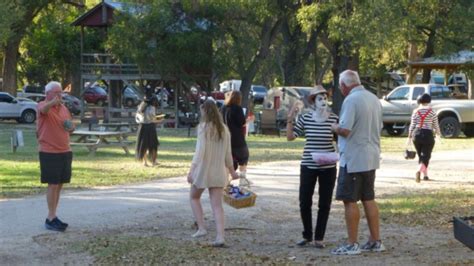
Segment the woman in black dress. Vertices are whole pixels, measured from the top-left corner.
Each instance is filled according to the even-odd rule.
[[[229,129],[231,136],[231,141],[232,155],[234,162],[234,167],[235,169],[239,168],[240,184],[238,185],[245,186],[250,185],[250,181],[246,178],[246,171],[249,158],[249,152],[245,138],[246,129],[245,126],[247,121],[242,106],[241,108],[242,96],[240,91],[232,91],[227,93],[224,105],[221,110],[224,122]]]
[[[136,115],[136,121],[139,125],[137,134],[136,155],[136,160],[143,162],[143,166],[149,166],[147,162],[147,153],[151,160],[152,166],[157,165],[157,153],[159,142],[156,131],[156,123],[158,122],[156,118],[156,109],[158,102],[155,96],[150,95],[146,97],[142,103],[138,107]]]

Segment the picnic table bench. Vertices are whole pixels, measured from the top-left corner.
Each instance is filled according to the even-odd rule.
[[[127,146],[135,142],[126,140],[128,132],[118,131],[99,131],[79,130],[75,130],[72,134],[72,136],[79,136],[75,141],[71,141],[70,145],[75,146],[86,147],[89,151],[89,155],[95,155],[96,150],[102,147],[120,147],[124,150],[127,155],[130,153]]]
[[[123,131],[122,129],[127,129],[124,131],[134,132],[136,132],[138,127],[138,125],[137,123],[117,122],[112,122],[110,123],[103,123],[97,124],[97,126],[102,127],[104,127],[106,131]]]

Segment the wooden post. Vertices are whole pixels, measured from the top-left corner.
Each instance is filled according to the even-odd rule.
[[[23,133],[21,130],[13,130],[12,133],[11,140],[11,144],[12,152],[15,153],[17,149],[17,147],[22,147],[24,146],[24,142]]]
[[[11,142],[11,144],[12,152],[15,153],[18,145],[17,146],[17,141],[15,131],[12,131]]]
[[[175,98],[175,128],[178,128],[179,116],[179,107],[178,109],[179,101],[179,95],[181,91],[181,82],[179,78],[178,77],[177,82],[176,91],[174,96]]]

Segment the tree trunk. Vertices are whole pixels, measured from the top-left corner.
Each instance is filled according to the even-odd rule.
[[[256,55],[250,64],[243,72],[241,76],[242,83],[241,84],[240,90],[242,94],[242,107],[247,107],[248,103],[249,93],[253,78],[254,78],[263,60],[268,56],[270,49],[270,45],[271,45],[279,30],[282,23],[282,19],[280,17],[274,24],[269,17],[264,23],[263,28],[262,26],[260,48]]]
[[[340,55],[337,51],[340,49],[335,49],[336,53],[334,54],[333,55],[333,66],[331,70],[333,75],[333,95],[332,93],[333,101],[333,107],[332,105],[333,112],[339,115],[340,111],[344,98],[339,88],[339,74],[345,70],[348,69],[349,60],[349,56],[345,55]]]
[[[17,86],[17,73],[18,51],[22,35],[20,38],[10,38],[4,48],[3,72],[2,74],[3,78],[3,86],[2,90],[16,96]]]
[[[472,69],[468,69],[470,70],[465,70],[465,72],[467,80],[467,84],[468,88],[467,95],[468,99],[473,99],[473,82],[472,82],[474,78],[474,70]]]
[[[344,44],[346,45],[345,49],[341,49],[343,45],[341,42],[334,42],[330,41],[327,34],[325,36],[324,34],[319,36],[323,44],[330,52],[332,59],[332,66],[331,71],[333,75],[333,79],[332,96],[333,103],[332,110],[337,114],[339,114],[344,98],[339,88],[339,74],[343,71],[347,69],[349,64],[350,59],[348,55],[344,55],[350,51],[348,48],[349,43],[347,42]]]
[[[325,61],[323,66],[315,68],[315,85],[319,85],[322,84],[324,76],[329,69],[330,69],[332,62],[331,57],[328,57]]]
[[[414,61],[419,59],[418,51],[417,50],[417,46],[415,42],[414,41],[410,41],[409,45],[408,58],[409,61]],[[405,80],[407,84],[412,84],[415,82],[417,73],[416,69],[414,69],[410,67],[407,68],[407,73],[406,80]]]
[[[423,55],[423,58],[428,58],[434,56],[435,44],[436,31],[436,27],[435,25],[435,29],[430,31],[426,43],[426,47],[425,51]],[[429,83],[429,82],[431,75],[431,68],[424,68],[423,71],[422,79],[422,83]],[[434,24],[439,25],[438,21]]]
[[[304,78],[304,66],[303,62],[313,53],[316,46],[317,35],[317,31],[312,31],[309,39],[307,36],[301,29],[298,23],[293,30],[291,29],[287,17],[282,23],[281,31],[285,48],[284,51],[287,51],[284,57],[283,63],[284,85],[302,85]]]
[[[21,41],[25,34],[27,29],[32,23],[34,19],[42,9],[46,7],[53,0],[38,0],[34,1],[25,1],[20,4],[25,12],[11,25],[11,35],[6,42],[6,44],[3,48],[4,52],[3,69],[2,76],[3,74],[3,91],[11,92],[14,95],[16,95],[17,85],[17,74],[18,52]]]

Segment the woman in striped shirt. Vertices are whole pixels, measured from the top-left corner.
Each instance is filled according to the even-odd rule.
[[[313,111],[304,114],[300,116],[295,126],[292,125],[298,111],[297,103],[293,106],[288,115],[287,128],[287,140],[291,141],[298,137],[306,137],[306,142],[304,148],[300,169],[300,184],[299,191],[300,211],[304,229],[303,233],[303,239],[296,244],[300,247],[312,243],[313,238],[312,223],[312,200],[316,183],[319,183],[318,215],[314,237],[314,245],[318,248],[325,248],[323,241],[332,201],[332,195],[336,179],[336,163],[326,164],[317,164],[312,158],[311,152],[335,152],[335,148],[333,144],[334,136],[331,130],[331,125],[338,122],[338,117],[330,111],[327,105],[327,92],[322,86],[317,86],[309,95],[308,102],[313,105]]]
[[[420,106],[416,109],[414,111],[411,118],[411,123],[409,128],[408,143],[413,142],[419,158],[419,169],[416,173],[416,182],[420,182],[420,176],[422,172],[424,180],[429,180],[428,175],[428,166],[432,151],[435,143],[434,138],[434,133],[438,136],[440,136],[440,131],[437,114],[430,107],[431,98],[430,95],[426,93],[418,97],[417,101]]]

